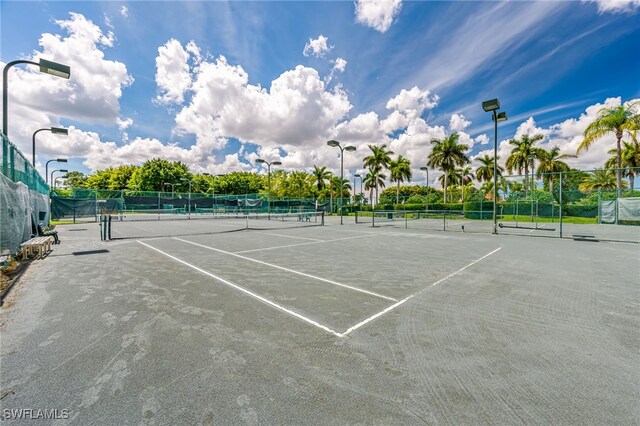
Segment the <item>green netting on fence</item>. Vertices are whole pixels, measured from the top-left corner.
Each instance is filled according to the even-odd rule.
[[[45,179],[35,170],[30,161],[28,161],[22,152],[12,143],[8,139],[1,131],[2,141],[2,148],[0,161],[2,165],[2,173],[5,177],[14,182],[22,182],[30,189],[42,194],[49,194],[49,186],[45,183]]]

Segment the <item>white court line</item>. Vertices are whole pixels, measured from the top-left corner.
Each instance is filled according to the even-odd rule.
[[[348,237],[340,238],[336,239],[326,240],[312,242],[293,244],[287,245],[253,249],[243,250],[234,252],[235,254],[255,252],[260,251],[278,249],[283,248],[287,248],[306,245],[314,244],[327,243],[337,241],[360,238],[364,238],[374,236],[374,233],[369,235],[364,235]]]
[[[346,330],[341,336],[344,336],[361,327],[401,305],[410,299],[435,286],[443,282],[468,268],[493,254],[501,249],[501,246],[491,252],[473,261],[467,265],[437,281],[417,292],[412,294],[383,310],[353,326]]]
[[[137,242],[162,254],[199,272],[213,278],[222,283],[246,294],[264,303],[314,326],[330,333],[338,337],[343,337],[343,335],[323,325],[300,314],[284,307],[274,302],[233,283],[202,269],[186,262],[165,252],[143,242],[138,240]]]
[[[291,269],[243,256],[230,252],[182,239],[177,237],[172,238],[183,242],[214,251],[257,263],[306,277],[324,282],[373,296],[393,301],[397,301],[397,299],[359,288],[340,283],[334,281],[297,271]]]
[[[318,242],[324,242],[324,240],[322,240],[314,238],[303,237],[286,235],[282,234],[269,233],[263,232],[263,234],[268,235],[283,237],[298,239],[308,240]]]
[[[536,230],[539,229],[543,228],[545,225],[546,224],[543,224],[539,227],[538,227],[535,229],[530,230],[529,233],[531,233]]]

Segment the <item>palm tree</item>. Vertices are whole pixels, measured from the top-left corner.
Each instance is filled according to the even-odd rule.
[[[494,158],[486,154],[482,157],[477,159],[482,163],[476,170],[475,176],[478,181],[483,182],[493,181],[494,163]],[[497,168],[497,173],[498,177],[502,176],[504,169],[502,166],[498,165]]]
[[[569,158],[575,158],[577,155],[565,154],[560,154],[560,149],[558,146],[554,146],[549,151],[539,148],[538,153],[539,167],[538,165],[537,176],[538,178],[542,177],[548,185],[550,193],[553,193],[553,185],[556,174],[567,171],[569,170],[569,166],[561,160]]]
[[[631,143],[623,142],[623,146],[621,158],[624,175],[629,178],[629,186],[633,192],[635,185],[635,175],[640,172],[640,148],[636,145]],[[605,163],[605,168],[610,169],[616,168],[617,158],[616,153],[616,149],[612,149],[607,152],[612,155]]]
[[[378,187],[384,188],[385,184],[386,175],[377,170],[373,168],[369,168],[368,171],[363,180],[364,186],[365,184],[365,189],[370,191],[370,197],[372,208],[374,204],[373,191],[376,190],[376,199]]]
[[[595,168],[592,174],[590,174],[579,184],[578,189],[582,191],[606,190],[610,190],[618,188],[617,183],[617,178],[612,169]],[[624,186],[626,186],[626,182],[619,182]]]
[[[448,176],[457,166],[462,166],[470,162],[469,158],[464,154],[469,148],[465,145],[458,143],[459,136],[458,133],[454,133],[442,139],[432,139],[431,143],[434,145],[432,151],[428,157],[427,166],[440,169],[444,171],[443,184],[444,199],[446,203]]]
[[[400,185],[405,179],[410,182],[412,175],[410,161],[401,155],[396,160],[389,163],[390,179],[393,182],[397,182],[396,199],[396,204],[399,204],[399,199]]]
[[[534,159],[540,155],[540,149],[532,146],[537,142],[543,139],[543,135],[539,134],[531,137],[528,135],[524,135],[519,139],[510,139],[508,143],[514,146],[506,162],[506,168],[510,174],[515,169],[520,174],[524,168],[525,178],[525,197],[528,190],[529,182],[528,178],[529,170],[529,165],[533,163]]]
[[[632,132],[634,136],[638,126],[638,115],[635,111],[637,102],[613,107],[606,107],[601,109],[598,113],[596,120],[587,127],[583,133],[584,139],[577,149],[577,155],[582,150],[588,150],[592,143],[601,138],[609,133],[614,132],[616,139],[616,166],[617,196],[620,197],[622,185],[622,157],[621,140],[625,131]]]
[[[368,145],[368,146],[372,152],[372,154],[364,158],[364,166],[368,168],[370,172],[374,170],[375,177],[372,181],[376,194],[376,201],[378,198],[378,188],[380,187],[384,188],[384,181],[382,180],[382,185],[378,184],[381,180],[379,177],[381,176],[387,177],[381,174],[383,168],[388,168],[391,161],[390,155],[394,153],[386,148],[386,144],[380,145],[382,146]]]
[[[319,194],[326,186],[326,182],[332,177],[332,173],[323,166],[322,167],[318,167],[314,165],[314,170],[312,171],[312,175],[317,188]]]

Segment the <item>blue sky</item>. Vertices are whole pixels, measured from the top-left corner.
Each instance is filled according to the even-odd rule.
[[[307,169],[316,163],[336,171],[340,164],[335,151],[324,145],[331,137],[358,147],[357,153],[345,158],[346,175],[360,171],[368,144],[384,143],[411,160],[417,182],[423,179],[417,169],[426,162],[431,139],[459,130],[473,157],[493,147],[492,122],[480,107],[483,100],[498,97],[511,119],[500,126],[500,140],[537,132],[546,135],[542,147],[558,145],[567,153],[574,153],[581,132],[600,107],[640,98],[640,0],[581,2],[405,2],[394,0],[379,2],[64,2],[25,2],[5,1],[1,2],[1,61],[42,57],[68,63],[73,70],[70,81],[59,81],[26,68],[11,71],[9,111],[10,121],[9,136],[24,152],[29,154],[32,130],[50,125],[71,126],[69,138],[38,134],[38,164],[61,155],[72,158],[69,168],[87,173],[110,165],[137,163],[158,156],[186,162],[193,172],[221,173],[236,170],[261,170],[254,165],[255,158],[282,159],[286,168]],[[601,166],[612,141],[605,140],[574,161],[574,166],[586,168]],[[33,100],[46,98],[52,102],[46,107]],[[500,152],[509,152],[503,141]]]

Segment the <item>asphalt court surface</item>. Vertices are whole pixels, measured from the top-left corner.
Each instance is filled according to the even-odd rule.
[[[424,244],[424,236],[414,235],[415,248],[408,251],[406,237],[394,234],[380,234],[356,230],[345,230],[334,238],[318,229],[303,228],[260,232],[234,233],[232,238],[224,234],[159,238],[140,240],[139,244],[146,250],[152,250],[156,256],[164,256],[167,260],[164,270],[182,280],[188,279],[209,281],[209,285],[233,284],[340,333],[466,266],[498,248],[495,244],[471,243],[461,252]],[[379,267],[388,263],[393,258],[393,264],[386,267]],[[375,270],[375,276],[363,271]],[[211,274],[203,278],[203,272]]]
[[[58,227],[61,241],[45,259],[32,262],[0,311],[2,408],[69,409],[70,417],[55,424],[517,424],[637,424],[640,374],[640,255],[636,244],[594,243],[574,240],[362,226],[329,217],[326,226],[108,241],[100,242],[97,223]],[[184,228],[166,229],[178,235]]]

